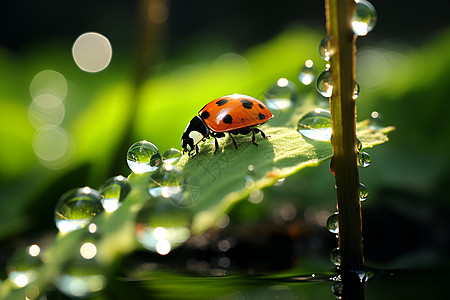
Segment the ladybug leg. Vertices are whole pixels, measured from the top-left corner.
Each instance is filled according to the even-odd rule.
[[[231,133],[229,133],[229,135],[232,140],[236,150],[238,149],[237,143],[235,139],[233,137]]]
[[[255,142],[255,137],[256,139],[255,135],[255,131],[258,132],[258,129],[252,129],[252,143],[257,146],[259,145]]]

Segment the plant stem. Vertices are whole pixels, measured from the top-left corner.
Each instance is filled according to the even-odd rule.
[[[329,38],[329,49],[333,49],[334,53],[330,59],[330,70],[332,78],[333,91],[330,100],[330,107],[332,123],[332,144],[333,150],[332,171],[335,176],[336,182],[339,217],[339,245],[341,256],[341,270],[345,272],[362,269],[364,263],[362,241],[361,207],[359,197],[359,174],[357,162],[356,129],[356,108],[353,96],[355,84],[355,68],[356,38],[351,27],[351,20],[355,7],[355,0],[326,0],[327,33]]]

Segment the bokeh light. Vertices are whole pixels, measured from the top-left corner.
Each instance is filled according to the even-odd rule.
[[[112,48],[110,43],[108,39],[104,36],[98,33],[93,32],[85,33],[78,37],[73,46],[72,50],[72,54],[75,61],[79,68],[87,72],[95,73],[104,70],[109,64],[111,60],[112,56]]]

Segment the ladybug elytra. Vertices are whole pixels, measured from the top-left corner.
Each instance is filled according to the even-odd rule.
[[[233,94],[216,99],[205,105],[193,119],[189,123],[182,136],[181,143],[184,152],[188,152],[189,156],[195,150],[194,156],[198,154],[198,143],[205,140],[210,137],[215,138],[215,153],[219,147],[217,138],[225,137],[225,133],[228,133],[236,149],[237,149],[237,143],[233,136],[239,134],[244,135],[252,133],[252,143],[258,145],[255,141],[255,135],[259,132],[263,139],[267,136],[259,129],[255,127],[262,124],[273,118],[273,114],[262,102],[255,98],[249,96],[238,94]]]

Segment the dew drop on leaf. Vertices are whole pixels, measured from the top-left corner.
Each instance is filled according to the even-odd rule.
[[[352,28],[354,33],[359,36],[364,36],[374,28],[376,23],[377,17],[376,11],[373,5],[369,2],[365,0],[356,0],[356,7],[355,12],[352,18]]]
[[[147,202],[139,212],[136,219],[135,230],[136,237],[139,243],[147,250],[164,255],[168,254],[171,250],[183,244],[190,236],[190,229],[189,225],[191,220],[191,215],[188,209],[176,206],[167,198],[161,195],[148,200]]]
[[[273,111],[285,110],[291,108],[293,104],[297,97],[297,87],[294,83],[290,81],[285,78],[280,78],[276,83],[265,92],[265,103],[268,108]]]
[[[155,145],[150,142],[144,140],[139,142],[134,143],[128,150],[127,155],[127,162],[130,169],[135,173],[141,173],[152,172],[156,170],[161,166],[162,162],[161,156],[159,150]]]
[[[99,191],[102,197],[101,201],[104,209],[108,212],[112,212],[116,210],[121,206],[123,201],[131,189],[131,187],[127,179],[123,176],[119,175],[111,178],[105,181],[99,189]]]
[[[302,116],[298,123],[298,131],[304,136],[311,139],[322,141],[329,141],[331,137],[331,115],[329,111],[321,108],[317,108],[312,111]]]
[[[171,149],[166,150],[163,155],[162,158],[164,163],[167,164],[177,164],[180,159],[182,156],[182,152],[177,149],[173,148],[169,148]]]
[[[60,232],[65,233],[82,228],[88,225],[94,217],[103,211],[101,200],[101,196],[99,192],[88,187],[78,188],[70,190],[61,196],[56,205],[55,210],[55,222]]]
[[[27,285],[35,279],[37,272],[42,265],[42,261],[40,255],[40,247],[36,245],[32,245],[26,248],[21,248],[16,251],[7,263],[6,268],[6,272],[8,276],[8,279],[12,282],[14,286],[19,288]]]
[[[299,81],[305,85],[309,85],[310,84],[314,81],[315,75],[314,65],[312,60],[307,60],[301,70],[298,76]]]
[[[65,266],[61,269],[61,273],[55,280],[55,286],[60,292],[71,298],[80,299],[91,297],[105,288],[107,284],[107,279],[102,268],[96,259],[97,252],[97,248],[95,244],[95,238],[89,238],[83,240],[79,245],[78,253],[68,260]]]
[[[319,75],[316,81],[316,87],[318,91],[322,96],[327,97],[331,97],[333,88],[331,80],[331,74],[329,69],[326,69]]]

